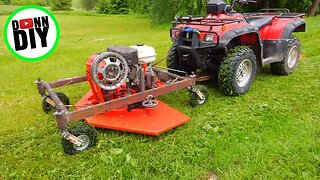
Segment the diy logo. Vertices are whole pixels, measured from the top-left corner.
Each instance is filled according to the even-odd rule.
[[[4,32],[4,36],[8,49],[17,57],[23,60],[30,61],[36,61],[41,60],[49,56],[53,52],[57,45],[59,40],[60,32],[59,27],[57,21],[53,15],[46,9],[42,7],[34,6],[25,6],[13,12],[6,22]]]

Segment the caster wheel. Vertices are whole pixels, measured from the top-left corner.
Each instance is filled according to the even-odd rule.
[[[208,90],[205,86],[201,85],[197,86],[196,86],[192,92],[190,94],[190,105],[193,107],[197,106],[201,106],[207,103],[209,96]]]
[[[53,113],[56,109],[56,107],[51,104],[54,103],[51,97],[49,96],[47,96],[47,97],[43,99],[42,104],[43,111],[47,114]],[[65,105],[70,105],[70,101],[68,97],[64,93],[58,92],[56,93],[60,99],[63,103]],[[53,102],[51,103],[48,102]]]
[[[93,127],[89,125],[82,123],[74,126],[69,129],[69,133],[70,133],[78,138],[84,142],[81,146],[78,146],[72,143],[64,138],[62,138],[62,142],[63,149],[66,154],[72,155],[77,154],[93,147],[97,144],[98,139],[97,138],[97,133]]]

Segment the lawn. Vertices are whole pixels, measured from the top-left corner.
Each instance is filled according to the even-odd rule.
[[[0,179],[63,179],[205,179],[212,174],[216,174],[220,179],[320,179],[320,173],[320,80],[320,18],[308,18],[308,32],[303,34],[298,34],[303,44],[303,57],[295,73],[287,77],[271,76],[267,67],[257,76],[251,89],[247,94],[237,97],[227,97],[221,94],[213,83],[206,83],[211,97],[208,103],[204,107],[192,108],[188,106],[188,92],[183,90],[161,97],[163,101],[191,117],[191,121],[180,127],[156,137],[106,130],[99,130],[99,146],[74,156],[65,155],[62,151],[59,132],[56,127],[54,117],[43,113],[41,109],[41,100],[37,93],[34,82],[39,76],[48,81],[85,74],[85,61],[92,53],[104,51],[108,45],[128,45],[143,43],[157,48],[158,59],[164,57],[171,43],[168,29],[153,28],[148,19],[136,16],[97,16],[56,15],[61,27],[61,40],[57,49],[49,58],[42,62],[30,63],[18,60],[5,48],[3,36],[0,36],[0,162]],[[66,93],[74,104],[88,89],[88,85],[84,84],[58,90]],[[7,16],[0,16],[0,33],[2,34],[3,26]]]
[[[16,9],[20,7],[21,6],[9,5],[0,5],[0,15],[7,15],[11,13]]]

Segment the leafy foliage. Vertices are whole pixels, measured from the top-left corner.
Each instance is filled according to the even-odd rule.
[[[152,0],[151,13],[150,15],[152,19],[153,23],[158,24],[163,24],[172,21],[173,17],[177,14],[178,10],[177,2],[172,0],[160,0],[162,1],[156,0]]]
[[[72,8],[72,0],[54,0],[53,3],[52,10],[55,11],[72,11],[71,6]]]
[[[95,7],[97,3],[97,0],[81,0],[81,3],[84,9],[89,10],[93,10]]]
[[[128,0],[128,5],[130,10],[136,13],[143,14],[148,14],[150,11],[152,0],[138,0],[140,1],[134,0]]]
[[[152,21],[156,24],[170,23],[175,15],[190,15],[188,14],[197,15],[206,15],[206,6],[207,0],[160,0],[162,1],[156,0],[152,0],[151,15]],[[268,7],[273,8],[287,8],[294,12],[307,12],[310,7],[312,3],[312,0],[267,0],[265,1],[260,1],[255,4],[251,3],[248,5],[240,6],[236,6],[234,10],[241,12],[257,11],[260,9]],[[232,0],[226,0],[229,4]]]
[[[49,3],[45,0],[12,0],[8,1],[8,0],[4,3],[6,3],[10,2],[11,5],[22,5],[20,6],[28,5],[32,5],[47,6],[48,4]]]
[[[110,13],[110,0],[100,0],[97,5],[97,9],[98,13],[102,14],[106,14]]]
[[[98,13],[105,14],[128,14],[129,10],[128,5],[128,1],[126,0],[100,0],[98,4],[97,5],[97,9]]]
[[[10,4],[10,0],[2,0],[0,1],[4,3],[2,4],[9,5]]]

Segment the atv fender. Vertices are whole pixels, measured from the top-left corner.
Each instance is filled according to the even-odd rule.
[[[230,42],[236,38],[240,37],[242,35],[253,33],[257,34],[257,35],[259,38],[259,45],[261,45],[260,37],[259,33],[259,29],[253,26],[248,25],[243,27],[233,29],[225,33],[224,33],[222,37],[220,37],[220,41],[218,47],[219,48],[223,48],[227,47],[227,46]]]
[[[288,23],[285,27],[282,34],[282,39],[291,39],[291,36],[293,32],[305,32],[306,28],[306,23],[304,19],[299,19],[301,18],[297,19]]]
[[[227,47],[232,48],[232,46],[236,46],[243,45],[251,46],[255,53],[257,60],[257,67],[259,72],[262,66],[262,42],[260,36],[259,29],[256,27],[250,25],[242,27],[233,29],[227,32],[220,37],[221,38],[219,43],[218,48],[222,48],[224,49],[229,48]],[[242,42],[240,38],[247,35],[251,35],[250,36],[254,35],[254,38],[250,38],[255,41],[251,42]],[[232,45],[231,46],[231,47],[228,46]]]
[[[295,32],[305,32],[306,26],[305,20],[301,18],[292,19],[291,21],[287,19],[285,19],[279,18],[276,22],[269,26],[264,27],[261,31],[261,36],[263,44],[263,58],[262,64],[268,64],[272,63],[281,62],[285,56],[288,46],[290,43],[292,37],[292,33]]]

